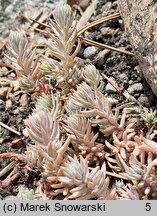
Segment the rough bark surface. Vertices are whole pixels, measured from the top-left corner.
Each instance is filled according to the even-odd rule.
[[[155,95],[157,95],[157,0],[119,0],[119,10],[124,22],[126,32],[132,45],[138,61],[141,67],[144,76],[147,81],[151,87]]]

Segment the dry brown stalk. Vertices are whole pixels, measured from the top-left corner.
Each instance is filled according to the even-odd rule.
[[[112,47],[108,45],[103,44],[98,42],[93,41],[85,38],[79,37],[82,43],[84,43],[90,45],[95,46],[99,48],[108,49],[112,51],[119,52],[117,53],[122,53],[128,55],[133,56],[135,55],[131,52],[127,51]]]

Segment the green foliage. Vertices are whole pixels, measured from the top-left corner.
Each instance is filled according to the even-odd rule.
[[[52,100],[52,98],[50,97],[51,96],[43,93],[38,99],[35,107],[35,111],[37,112],[41,110],[47,110],[51,111],[53,107]]]
[[[153,111],[151,108],[150,112],[147,108],[145,111],[141,116],[145,122],[145,123],[149,124],[153,123],[153,122],[156,118],[157,117],[156,112],[156,110]]]

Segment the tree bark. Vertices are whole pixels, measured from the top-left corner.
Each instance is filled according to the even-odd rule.
[[[129,40],[134,50],[134,52],[141,68],[144,76],[147,82],[148,82],[152,89],[155,95],[157,95],[157,0],[119,0],[119,11],[123,19],[126,33],[127,33]]]

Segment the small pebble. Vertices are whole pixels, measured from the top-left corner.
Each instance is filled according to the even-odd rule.
[[[7,75],[8,71],[9,70],[5,67],[1,67],[3,68],[0,68],[0,77],[6,75]]]
[[[0,90],[0,97],[6,97],[7,93],[8,93],[9,87],[1,87]]]
[[[141,95],[138,99],[138,100],[141,104],[142,106],[149,107],[153,105],[154,101],[154,97],[152,96],[148,97],[144,95]]]
[[[100,29],[100,31],[103,37],[104,36],[109,35],[113,36],[120,30],[116,29],[118,30],[111,29],[110,27],[104,27]]]
[[[136,83],[134,84],[129,86],[127,90],[129,93],[133,95],[133,94],[141,92],[143,89],[143,85],[140,83]]]
[[[140,105],[144,106],[148,103],[149,103],[148,97],[146,96],[140,96],[138,99],[138,101],[142,104]]]
[[[2,79],[0,76],[0,86],[5,87],[11,86],[10,85],[11,81],[10,80],[3,77]]]
[[[5,10],[5,15],[10,15],[13,11],[14,8],[12,4],[10,4]]]
[[[13,81],[12,82],[12,86],[15,88],[13,89],[15,93],[17,91],[20,89],[20,85],[19,80],[15,80]]]
[[[30,136],[29,135],[27,128],[25,128],[24,130],[23,128],[22,134],[26,137]]]
[[[129,80],[129,85],[132,85],[133,84],[133,80]]]
[[[84,58],[85,58],[88,59],[86,58],[92,59],[96,54],[98,50],[99,49],[93,46],[90,46],[85,49],[83,54]]]
[[[103,6],[104,11],[109,11],[112,7],[112,3],[113,2],[109,1]]]
[[[22,146],[23,142],[21,138],[16,138],[18,139],[14,139],[11,143],[13,148],[14,148],[18,149]]]
[[[6,99],[6,103],[5,108],[8,109],[12,108],[12,102],[9,98],[7,101]]]
[[[28,103],[28,95],[27,94],[23,94],[20,99],[19,101],[21,106],[26,106]]]
[[[104,65],[110,53],[110,51],[106,49],[104,50],[99,52],[97,56],[95,57],[94,62],[96,65],[96,66],[101,67],[103,66],[103,63]]]
[[[14,115],[19,115],[20,112],[19,109],[15,109],[14,111]]]
[[[105,88],[106,92],[109,93],[113,93],[117,92],[115,88],[109,83],[108,83]],[[112,77],[109,78],[109,79],[114,82],[115,82],[115,79]]]
[[[13,72],[9,74],[10,79],[11,78],[15,78],[16,76],[17,75]]]
[[[119,80],[122,80],[124,83],[124,80],[128,80],[128,76],[124,73],[123,73],[119,75]]]

